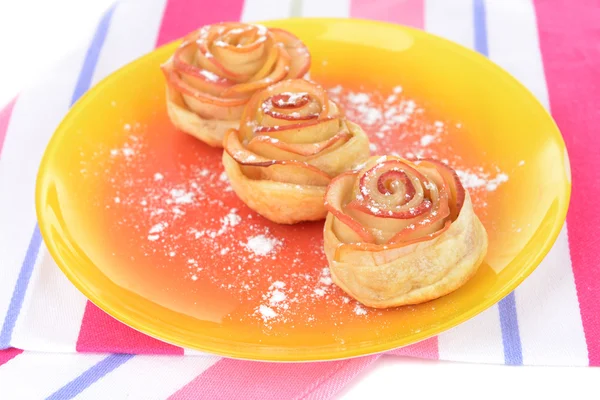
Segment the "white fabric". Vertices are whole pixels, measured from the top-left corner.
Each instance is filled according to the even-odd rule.
[[[76,352],[76,345],[87,300],[70,282],[58,267],[44,247],[40,251],[24,302],[23,311],[18,318],[13,334],[12,344],[15,348],[62,352]]]
[[[22,354],[0,368],[0,385],[2,397],[8,399],[44,399],[103,359],[104,355],[76,354],[48,354],[31,352]]]
[[[469,48],[473,48],[474,43],[473,12],[473,5],[472,0],[425,0],[425,29],[429,32],[443,37]]]
[[[98,384],[92,385],[78,396],[78,400],[108,399],[115,400],[128,398],[150,400],[163,400],[185,385],[220,359],[219,357],[183,357],[161,356],[137,356],[105,376]]]
[[[241,20],[247,22],[255,22],[269,20],[286,18],[289,17],[293,4],[293,0],[280,0],[276,1],[266,0],[245,0],[242,12]]]

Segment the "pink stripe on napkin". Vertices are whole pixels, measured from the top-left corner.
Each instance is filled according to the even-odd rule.
[[[369,19],[402,24],[422,29],[424,26],[424,0],[383,0],[374,2],[370,0],[351,0],[351,4],[350,13],[351,17]]]
[[[8,348],[10,349],[0,350],[0,366],[1,366],[9,361],[23,352],[24,351],[19,349],[13,348]]]
[[[12,113],[12,111],[16,102],[16,98],[15,98],[3,108],[0,112],[0,155],[2,154],[2,150],[4,142],[8,128],[9,123]]]
[[[222,0],[217,3],[205,2],[197,0],[168,0],[167,3],[157,41],[157,47],[179,38],[196,29],[204,25],[218,22],[239,21],[241,14],[244,0]]]
[[[596,211],[600,194],[600,137],[596,130],[600,123],[600,98],[598,94],[600,87],[600,51],[598,45],[600,10],[597,0],[580,0],[574,7],[574,2],[566,0],[548,1],[536,0],[535,4],[537,13],[540,42],[550,97],[551,111],[563,135],[570,155],[573,189],[569,213],[567,218],[569,237],[570,252],[584,330],[588,348],[589,365],[600,366],[600,279],[600,263],[597,258],[600,241],[595,231],[600,224],[600,214]]]
[[[438,340],[437,336],[436,336],[414,344],[401,348],[391,351],[388,354],[411,357],[435,360],[439,360]]]
[[[330,398],[340,390],[353,378],[379,357],[377,356],[369,356],[339,361],[312,363],[268,363],[223,359],[201,374],[171,396],[169,400],[187,400],[196,399],[200,397],[213,400],[238,398],[245,399],[277,400],[282,399],[305,399],[309,398],[318,399]],[[223,384],[225,379],[228,384]]]
[[[114,319],[103,311],[88,301],[85,311],[76,347],[77,352],[116,353],[141,354],[166,354],[183,355],[183,349],[160,341],[150,337],[135,330]]]

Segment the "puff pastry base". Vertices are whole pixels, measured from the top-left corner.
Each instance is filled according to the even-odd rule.
[[[254,180],[247,177],[242,171],[239,165],[227,152],[223,152],[223,164],[231,185],[233,189],[240,199],[252,209],[271,221],[282,224],[292,224],[302,221],[314,221],[324,219],[327,213],[323,202],[326,186],[301,185],[265,180]]]
[[[167,110],[169,118],[175,127],[184,132],[195,137],[213,147],[222,148],[224,135],[230,129],[237,129],[239,126],[239,120],[232,121],[209,119],[204,119],[188,109],[185,104],[180,94],[173,89],[167,86],[166,95]]]

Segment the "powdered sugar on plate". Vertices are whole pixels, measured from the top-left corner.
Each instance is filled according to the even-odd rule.
[[[501,184],[508,181],[508,174],[501,172],[497,173],[494,177],[490,177],[490,174],[481,172],[478,174],[473,172],[469,172],[464,170],[457,169],[456,172],[460,179],[463,186],[467,189],[477,189],[482,188],[488,191],[495,191],[498,187]]]
[[[371,142],[370,150],[374,153],[383,154],[394,150],[399,141],[408,144],[402,155],[410,158],[417,157],[430,156],[434,153],[428,150],[428,146],[441,140],[447,132],[444,122],[440,121],[431,122],[423,116],[425,111],[416,101],[405,96],[400,86],[396,86],[389,92],[377,90],[364,90],[353,91],[338,85],[328,90],[331,99],[339,103],[343,108],[348,118],[360,124],[370,136]]]
[[[264,305],[260,305],[258,311],[261,317],[265,323],[269,321],[271,319],[277,316],[277,314],[273,309],[269,307]]]
[[[281,241],[275,238],[264,236],[266,235],[261,234],[256,236],[250,237],[246,243],[244,244],[247,249],[257,256],[265,256],[269,254],[277,246],[281,246]]]
[[[362,306],[359,304],[357,304],[354,308],[354,313],[357,315],[366,315],[367,313],[366,309]]]
[[[192,139],[171,131],[169,141],[161,139],[162,132],[153,132],[145,125],[130,121],[123,124],[121,145],[102,148],[91,159],[103,160],[92,163],[82,155],[81,174],[103,182],[107,189],[96,201],[110,221],[108,233],[114,235],[115,257],[134,261],[135,274],[129,280],[142,286],[146,275],[159,274],[167,298],[176,300],[179,291],[186,292],[187,299],[194,299],[194,305],[187,304],[188,309],[193,310],[212,300],[212,296],[241,305],[221,318],[261,327],[268,334],[281,334],[280,326],[292,329],[331,324],[338,326],[354,321],[379,327],[384,322],[382,311],[365,307],[349,297],[335,285],[323,253],[322,223],[311,223],[288,226],[273,224],[249,209],[237,198],[221,165],[221,151],[209,148]],[[452,132],[463,128],[460,122],[444,120],[428,115],[426,105],[407,96],[400,86],[387,90],[350,89],[338,85],[328,90],[332,100],[339,102],[349,118],[364,127],[372,142],[371,151],[375,154],[396,154],[407,158],[436,157],[456,168],[463,184],[485,205],[485,194],[496,190],[509,180],[509,175],[493,166],[475,167],[463,161],[451,147]]]
[[[333,284],[328,267],[322,267],[315,272],[307,273],[287,273],[272,283],[262,295],[260,304],[254,310],[253,315],[261,318],[267,332],[271,332],[274,326],[278,324],[288,324],[293,323],[303,316],[302,321],[303,326],[311,326],[316,323],[315,313],[326,304],[331,308],[328,313],[329,317],[335,320],[334,325],[343,324],[339,315],[347,307],[355,318],[366,318],[371,312],[375,315],[381,315],[381,311],[369,309],[357,302],[344,295],[342,291]],[[301,261],[299,259],[295,261],[300,265]],[[313,310],[307,314],[306,310]]]

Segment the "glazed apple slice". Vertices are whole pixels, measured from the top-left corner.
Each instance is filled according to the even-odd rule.
[[[277,52],[276,57],[276,63],[273,70],[265,77],[259,80],[248,79],[248,82],[239,84],[231,87],[224,91],[223,96],[236,96],[252,93],[259,89],[266,87],[273,82],[276,82],[282,80],[286,77],[291,59],[287,53],[281,51],[281,46],[275,45],[272,48]]]
[[[234,66],[231,71],[242,75],[253,73],[251,69],[242,66],[256,63],[260,60],[264,60],[266,55],[265,51],[273,44],[273,39],[264,26],[254,25],[244,25],[246,26],[231,29],[224,33],[215,35],[214,40],[206,40],[205,43],[211,43],[210,51],[216,59],[220,60],[222,64]]]
[[[283,42],[288,53],[293,60],[290,66],[288,77],[290,79],[302,78],[309,70],[311,62],[311,58],[307,48],[306,47],[299,38],[289,32],[276,28],[271,28],[270,30],[275,37],[275,40]]]
[[[205,69],[196,67],[193,63],[194,54],[197,50],[194,43],[184,44],[175,51],[172,61],[174,69],[181,74],[181,78],[192,87],[201,92],[205,92],[214,96],[218,96],[226,89],[235,84],[235,82],[231,81]]]
[[[284,142],[278,139],[263,135],[259,135],[250,140],[247,146],[248,150],[267,158],[282,160],[290,160],[294,159],[302,161],[306,161],[317,154],[321,154],[326,150],[333,150],[349,140],[353,136],[347,131],[342,131],[334,136],[324,141],[314,143],[292,144]]]
[[[346,123],[346,128],[326,141],[313,144],[292,144],[283,142],[265,135],[259,135],[255,137],[248,143],[247,148],[251,151],[266,158],[285,160],[293,159],[306,162],[331,176],[336,176],[348,170],[356,163],[368,156],[368,139],[361,128],[351,123]]]
[[[456,172],[446,164],[434,159],[424,159],[418,161],[418,165],[426,167],[431,165],[431,168],[436,168],[438,172],[443,178],[450,192],[450,199],[449,203],[451,216],[450,214],[451,219],[456,219],[461,210],[465,200],[466,192]]]
[[[329,139],[337,133],[340,129],[340,119],[327,117],[325,119],[276,127],[260,126],[255,129],[255,134],[264,134],[270,137],[284,142],[300,144],[321,142]]]
[[[237,131],[231,130],[226,135],[224,142],[224,147],[226,151],[237,163],[241,165],[244,173],[249,177],[253,179],[263,179],[301,185],[309,185],[326,186],[331,180],[330,176],[319,169],[304,162],[291,160],[275,160],[256,155],[243,147],[238,137]]]
[[[204,118],[228,120],[238,118],[242,113],[247,99],[241,98],[228,98],[216,97],[194,88],[180,78],[173,68],[172,62],[168,62],[161,66],[162,70],[166,77],[168,84],[180,93],[186,105],[190,110]]]
[[[376,243],[385,243],[400,231],[415,224],[421,216],[426,214],[431,206],[431,202],[426,196],[419,179],[412,174],[409,175],[405,172],[411,170],[406,166],[398,165],[393,162],[383,162],[374,166],[367,166],[359,173],[350,195],[350,202],[344,207],[344,211],[362,226],[369,230],[375,238]]]
[[[258,81],[267,77],[272,72],[275,67],[277,60],[281,53],[278,46],[273,46],[269,48],[266,54],[263,58],[263,63],[259,70],[250,78],[250,81]]]
[[[321,114],[321,110],[322,106],[317,98],[315,99],[307,93],[299,92],[292,93],[290,92],[283,92],[272,97],[264,101],[261,106],[262,112],[256,116],[261,126],[275,127],[308,122],[312,120],[318,120]],[[330,116],[335,116],[335,113],[331,113]]]
[[[325,207],[331,213],[345,226],[337,226],[336,234],[340,236],[341,240],[355,241],[356,234],[362,242],[370,243],[374,243],[375,239],[372,234],[351,216],[347,214],[343,211],[343,207],[345,200],[349,193],[352,193],[352,188],[358,176],[358,172],[354,171],[349,171],[334,178],[328,186],[325,198]],[[352,232],[349,231],[345,228],[349,228]]]
[[[391,244],[402,242],[407,242],[420,237],[426,236],[439,230],[443,227],[446,220],[450,215],[448,186],[446,186],[445,182],[436,168],[428,168],[419,164],[419,169],[426,177],[428,184],[428,195],[430,206],[426,212],[411,221],[411,223],[401,230],[387,242]]]
[[[355,190],[356,196],[348,206],[349,209],[353,209],[372,216],[384,218],[411,219],[427,212],[431,207],[431,202],[427,197],[428,192],[427,187],[429,183],[426,177],[416,169],[398,160],[386,160],[375,165],[370,168],[366,168],[356,183]]]
[[[317,120],[322,120],[330,117],[337,117],[339,114],[337,107],[330,113],[330,104],[326,92],[321,86],[313,84],[307,81],[297,79],[295,80],[289,80],[272,85],[254,95],[250,98],[242,116],[242,121],[253,121],[252,125],[241,123],[240,128],[241,137],[250,140],[257,133],[266,133],[270,136],[274,137],[271,133],[284,128],[283,125],[287,127],[296,125],[297,124],[278,123],[265,117],[265,110],[271,106],[274,98],[285,93],[290,93],[294,94],[301,93],[301,96],[295,97],[296,101],[300,101],[304,104],[304,95],[313,101],[318,102],[319,107]],[[300,143],[298,140],[292,140],[295,132],[288,132],[288,140],[281,138],[276,138],[291,143]],[[275,101],[281,105],[281,99]],[[304,124],[297,123],[298,127],[302,126]],[[311,143],[310,140],[304,143]],[[314,119],[313,123],[318,123]],[[336,129],[333,133],[337,133]]]
[[[353,182],[352,188],[348,195],[349,203],[341,203],[334,215],[353,229],[363,238],[362,230],[368,231],[374,240],[364,241],[368,243],[385,244],[407,243],[422,237],[426,237],[442,229],[451,214],[450,206],[454,201],[451,197],[451,190],[446,179],[452,179],[450,185],[455,185],[453,175],[444,169],[444,177],[438,168],[438,164],[424,162],[417,168],[399,159],[379,158],[374,157],[358,173]],[[334,220],[333,229],[339,230]],[[336,191],[331,184],[329,189]],[[350,239],[347,234],[344,241]]]

